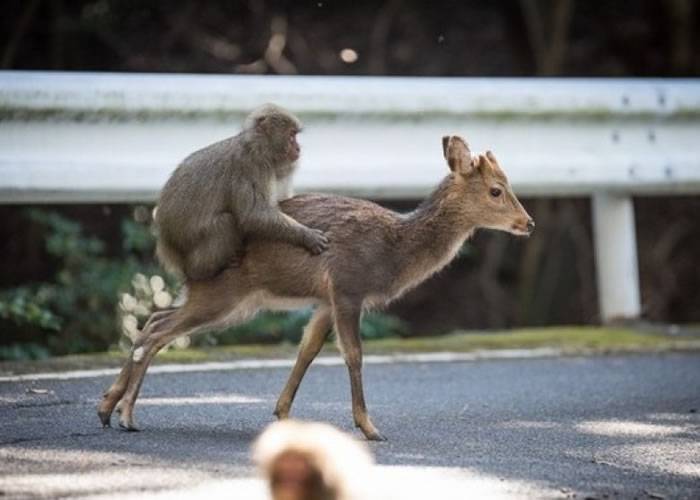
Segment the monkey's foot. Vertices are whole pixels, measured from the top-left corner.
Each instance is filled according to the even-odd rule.
[[[245,257],[245,252],[243,251],[239,251],[231,258],[229,262],[227,267],[230,268],[235,269],[241,267],[242,264]]]

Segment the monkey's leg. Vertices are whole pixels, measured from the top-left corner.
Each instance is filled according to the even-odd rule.
[[[287,418],[296,393],[308,367],[312,361],[320,351],[332,325],[332,316],[330,306],[319,306],[305,328],[303,336],[300,344],[299,351],[295,365],[283,390],[277,402],[274,414],[280,419]]]
[[[235,259],[243,250],[242,234],[238,229],[233,216],[229,213],[221,213],[215,219],[207,228],[200,231],[201,235],[196,244],[188,253],[185,260],[185,275],[192,280],[203,280],[213,277],[235,260]]]

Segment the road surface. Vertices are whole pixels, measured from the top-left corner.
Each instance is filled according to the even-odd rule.
[[[409,363],[380,363],[365,366],[365,387],[371,416],[388,441],[369,445],[382,469],[383,491],[396,491],[396,499],[433,493],[438,498],[586,498],[700,498],[700,353],[609,357],[490,360],[463,362]],[[0,381],[0,493],[7,497],[95,496],[102,498],[126,498],[142,496],[194,498],[258,498],[264,490],[249,462],[249,447],[256,436],[272,419],[273,406],[289,369],[268,367],[218,371],[148,374],[135,415],[144,432],[132,433],[100,428],[95,409],[99,396],[112,380],[112,376],[90,376],[67,380]],[[302,385],[291,413],[297,418],[329,422],[359,436],[352,428],[348,377],[343,366],[312,366]]]

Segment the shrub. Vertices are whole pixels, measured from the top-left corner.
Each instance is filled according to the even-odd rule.
[[[8,329],[14,334],[9,337],[20,338],[19,346],[43,345],[44,351],[29,347],[20,355],[21,347],[0,350],[0,357],[41,357],[49,354],[67,354],[108,349],[118,337],[115,319],[115,308],[118,292],[126,288],[136,271],[155,267],[146,256],[152,252],[152,239],[146,226],[129,219],[123,220],[122,227],[125,255],[114,258],[105,257],[105,244],[99,239],[83,234],[80,224],[53,212],[33,209],[24,213],[30,220],[41,225],[46,232],[44,243],[47,254],[56,260],[57,268],[53,281],[28,285],[0,291],[0,315],[4,329]]]

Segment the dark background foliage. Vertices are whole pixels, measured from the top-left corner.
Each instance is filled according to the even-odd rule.
[[[222,1],[191,2],[158,0],[4,0],[4,15],[0,20],[3,68],[21,69],[234,73],[247,72],[270,73],[445,76],[526,76],[547,74],[573,76],[698,76],[700,53],[697,49],[700,11],[693,0],[581,0],[421,1],[417,0],[357,1],[314,0],[310,1]],[[343,48],[352,48],[360,55],[356,62],[348,65],[337,56]]]

